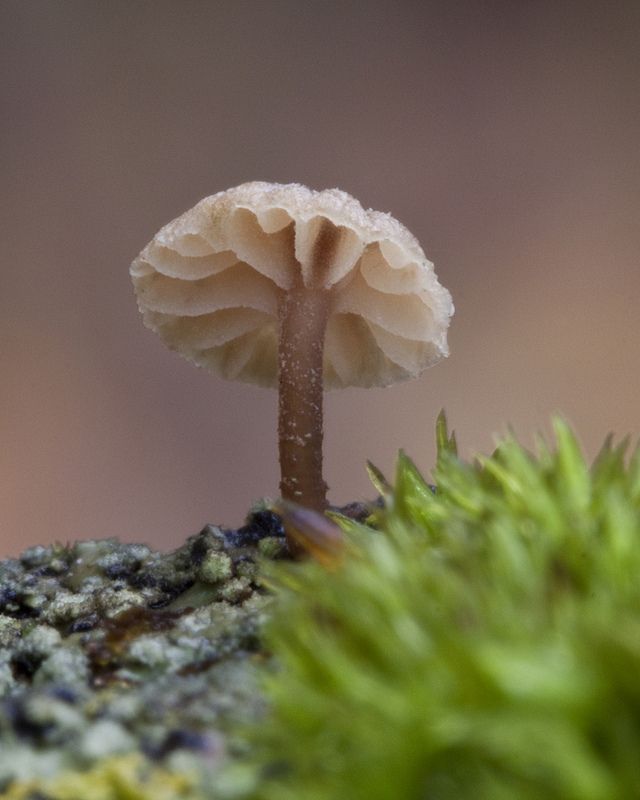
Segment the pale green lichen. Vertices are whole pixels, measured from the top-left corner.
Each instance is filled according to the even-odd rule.
[[[259,634],[270,598],[257,582],[256,566],[259,539],[278,534],[279,519],[265,511],[252,515],[243,529],[229,530],[208,526],[172,553],[156,553],[145,546],[109,540],[30,548],[18,558],[0,562],[0,796],[38,778],[45,782],[59,774],[91,773],[94,764],[120,754],[134,753],[159,765],[186,764],[212,786],[221,765],[239,752],[232,730],[237,722],[254,718],[264,707],[255,679],[260,649]],[[222,566],[213,583],[203,580],[202,565],[216,559]],[[122,796],[146,798],[146,788]]]
[[[3,796],[6,800],[30,800],[37,797],[52,800],[200,800],[202,796],[197,788],[197,778],[186,773],[177,774],[150,764],[137,755],[107,758],[89,770],[83,772],[70,770],[50,779],[27,781],[16,784]]]
[[[281,538],[275,537],[267,537],[258,542],[258,548],[261,555],[268,559],[275,559],[280,558],[286,553],[286,547]]]
[[[59,647],[49,654],[40,665],[33,677],[33,687],[44,687],[50,685],[81,687],[87,685],[90,679],[90,666],[88,656],[78,648],[72,645]]]
[[[215,551],[211,550],[204,558],[199,568],[198,574],[201,580],[207,583],[216,584],[229,578],[233,574],[231,558],[225,553]]]

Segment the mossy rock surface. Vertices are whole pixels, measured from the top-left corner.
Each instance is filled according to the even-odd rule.
[[[593,800],[640,800],[640,451],[607,441],[592,466],[588,466],[568,425],[556,419],[554,444],[540,440],[532,453],[508,436],[491,456],[464,462],[442,416],[437,425],[438,457],[432,487],[403,453],[392,485],[372,466],[369,473],[384,503],[366,508],[372,516],[332,514],[343,532],[327,531],[327,519],[300,509],[282,507],[289,535],[295,524],[316,560],[261,562],[258,580],[255,555],[283,553],[282,531],[250,528],[248,535],[209,528],[166,557],[112,542],[33,550],[1,566],[4,711],[0,731],[0,759],[9,800],[157,800],[171,789],[167,800]]]
[[[280,519],[268,510],[255,513],[242,529],[226,530],[209,525],[174,552],[162,554],[144,545],[122,543],[112,539],[32,548],[0,565],[0,790],[9,797],[40,797],[34,786],[55,785],[55,798],[77,797],[90,800],[90,794],[77,794],[82,775],[95,777],[95,800],[121,797],[113,787],[122,786],[122,798],[142,797],[135,785],[151,787],[165,774],[163,797],[180,797],[204,781],[212,784],[221,764],[231,761],[239,748],[228,730],[259,716],[263,703],[254,678],[265,659],[259,637],[270,599],[257,580],[258,561],[264,557],[277,558],[287,552]],[[166,791],[175,782],[175,793]]]

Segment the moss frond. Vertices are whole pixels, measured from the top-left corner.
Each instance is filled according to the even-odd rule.
[[[438,455],[432,488],[405,454],[400,454],[393,488],[373,469],[375,484],[385,492],[386,508],[375,517],[379,530],[345,524],[348,554],[338,569],[329,573],[316,563],[277,566],[278,604],[267,636],[277,664],[266,683],[272,711],[255,736],[265,769],[253,796],[265,800],[448,800],[629,800],[640,795],[640,454],[625,460],[626,445],[607,441],[590,469],[574,435],[564,420],[554,420],[554,445],[540,441],[533,454],[508,435],[491,456],[463,462],[441,414],[437,424]]]

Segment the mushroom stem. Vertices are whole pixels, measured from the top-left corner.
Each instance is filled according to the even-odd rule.
[[[300,278],[294,286],[282,295],[279,310],[280,329],[278,354],[279,384],[279,455],[281,470],[280,492],[283,498],[318,511],[323,511],[327,506],[327,487],[322,474],[323,414],[323,356],[325,332],[329,313],[330,292],[323,289],[306,287]]]

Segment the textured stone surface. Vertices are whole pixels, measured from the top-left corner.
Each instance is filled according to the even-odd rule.
[[[269,598],[257,583],[257,558],[286,555],[282,526],[274,514],[264,511],[255,513],[243,528],[227,531],[210,524],[175,551],[163,555],[143,545],[104,540],[30,548],[18,558],[0,562],[0,793],[20,781],[56,775],[67,769],[87,769],[104,758],[137,752],[162,766],[192,764],[209,775],[235,750],[225,733],[230,724],[260,714],[261,701],[255,687],[255,670],[264,661],[258,637]]]

